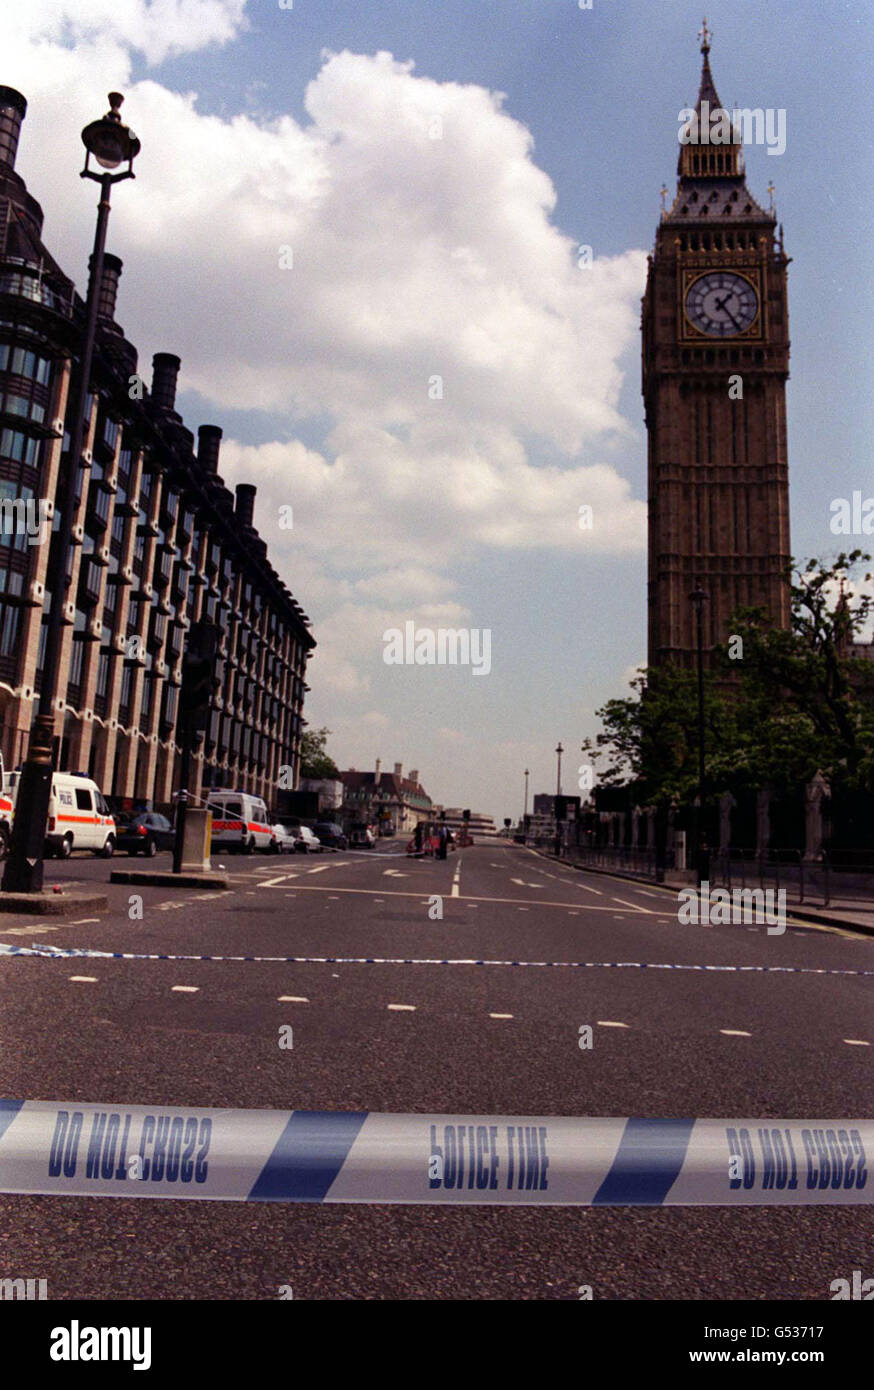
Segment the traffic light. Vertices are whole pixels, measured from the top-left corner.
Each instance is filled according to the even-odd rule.
[[[214,668],[218,644],[219,630],[215,624],[205,621],[192,624],[182,661],[182,679],[180,691],[180,721],[192,732],[203,732],[207,728],[211,703],[216,687]]]
[[[463,821],[469,822],[471,817],[471,813],[469,809],[465,809],[463,812]]]

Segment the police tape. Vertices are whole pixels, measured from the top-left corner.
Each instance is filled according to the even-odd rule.
[[[783,974],[872,977],[874,970],[817,967],[649,962],[561,961],[521,960],[517,959],[311,956],[236,956],[105,951],[92,948],[61,948],[39,943],[23,948],[0,943],[0,957],[39,957],[58,960],[74,958],[178,962],[383,965],[471,967],[508,967],[542,969],[624,969],[726,973]]]
[[[239,1201],[524,1205],[857,1205],[873,1201],[867,1161],[874,1142],[874,1120],[840,1120],[585,1118],[210,1109],[0,1100],[0,1189],[2,1193]]]

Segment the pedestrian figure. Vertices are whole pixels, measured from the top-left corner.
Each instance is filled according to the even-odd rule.
[[[447,857],[448,831],[446,825],[441,825],[439,835],[438,853],[437,857],[445,860]]]

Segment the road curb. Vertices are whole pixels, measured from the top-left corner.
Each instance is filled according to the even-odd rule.
[[[558,857],[548,851],[534,850],[537,855],[580,872],[585,872],[645,885],[650,888],[667,893],[676,898],[676,894],[683,885],[675,887],[658,883],[651,879],[621,871],[586,865],[576,864],[569,860]],[[787,904],[787,915],[799,920],[857,932],[867,936],[874,936],[874,926]]]
[[[108,911],[108,898],[103,894],[80,894],[45,892],[21,893],[0,892],[0,913],[43,916],[67,915],[75,911],[93,910]]]
[[[110,882],[114,884],[182,888],[197,888],[220,891],[228,889],[229,877],[223,874],[190,872],[177,874],[158,871],[152,872],[134,869],[111,870]]]

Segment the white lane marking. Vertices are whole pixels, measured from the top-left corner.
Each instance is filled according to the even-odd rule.
[[[652,910],[646,908],[634,903],[630,903],[626,900],[619,899],[614,897],[613,901],[630,908],[636,912],[648,915],[653,915]]]
[[[568,915],[574,917],[578,916],[580,914],[576,911],[572,911],[567,914]]]
[[[0,929],[0,936],[12,935],[15,936],[24,936],[34,934],[43,934],[47,932],[60,930],[57,926],[47,926],[20,927],[16,928]]]
[[[493,1019],[511,1019],[515,1016],[509,1013],[490,1013],[489,1017]]]
[[[382,904],[384,903],[384,899],[380,899],[374,898],[372,901],[377,904]]]
[[[200,987],[180,985],[175,985],[171,987],[171,992],[199,992]]]
[[[97,982],[99,977],[91,977],[76,975],[67,978],[74,982]]]
[[[469,907],[473,909],[477,909],[480,905],[477,903],[469,903]]]
[[[585,884],[578,882],[575,885],[582,890],[587,891],[597,896],[603,896],[603,894],[600,890],[596,890]]]
[[[289,996],[279,996],[277,1002],[285,1002],[306,1003],[310,1002],[309,998],[301,996]]]
[[[400,877],[405,877],[409,875],[395,869],[387,869],[383,872],[383,876]]]
[[[596,1020],[596,1026],[619,1028],[630,1028],[630,1025],[623,1022]]]
[[[292,873],[290,874],[283,874],[273,878],[259,882],[257,887],[262,888],[272,887],[283,883],[290,878],[296,877],[296,874]]]
[[[156,905],[159,910],[165,911],[182,908],[186,905],[184,902],[179,902],[169,901],[167,902],[163,902]]]
[[[457,898],[460,894],[460,887],[461,861],[459,861],[454,872],[451,889],[451,897]]]
[[[317,885],[298,885],[298,891],[311,892],[335,892],[341,894],[372,895],[372,889],[364,888],[347,888],[336,885],[329,887]],[[524,900],[512,898],[485,897],[480,895],[453,894],[463,902],[477,901],[488,904],[514,904]],[[526,900],[530,906],[543,906],[549,908],[571,908],[580,905],[550,900],[530,900]],[[389,896],[420,898],[422,893],[409,890],[382,890]],[[592,905],[586,912],[598,911],[611,912],[610,906]],[[646,913],[642,911],[639,915],[653,915],[659,917],[676,917],[676,913]]]
[[[98,923],[101,919],[92,918],[87,919],[78,919],[72,922],[71,925],[76,925]]]
[[[337,895],[329,895],[328,901],[335,901],[339,900]]]
[[[336,867],[341,867],[341,864],[327,864],[316,866],[305,871],[306,873],[311,875],[320,873]]]
[[[871,1046],[870,1042],[865,1040],[851,1039],[844,1038],[843,1042],[848,1045],[861,1046]]]
[[[390,1003],[386,1006],[388,1010],[397,1011],[416,1011],[417,1006],[407,1004],[395,1003]]]
[[[719,1032],[724,1035],[731,1036],[751,1037],[752,1035],[750,1032],[742,1030],[726,1029],[720,1029]]]
[[[522,912],[527,912],[529,909],[526,907],[519,907],[518,906],[517,911]]]

